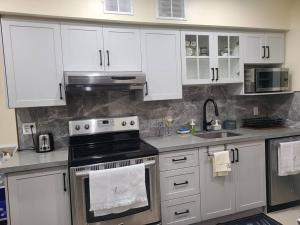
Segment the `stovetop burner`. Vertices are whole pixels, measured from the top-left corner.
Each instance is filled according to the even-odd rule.
[[[134,116],[134,117],[98,119],[71,121],[69,123],[70,136],[69,155],[69,166],[77,166],[114,161],[157,155],[158,150],[141,140],[139,136],[138,118]]]

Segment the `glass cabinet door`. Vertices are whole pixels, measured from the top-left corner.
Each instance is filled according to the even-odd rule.
[[[229,38],[230,56],[230,78],[233,79],[240,79],[240,43],[239,36],[230,36]]]
[[[218,35],[217,38],[217,48],[218,54],[217,52],[218,74],[218,82],[227,81],[229,82],[240,78],[240,40],[239,36],[229,35]]]
[[[228,36],[218,36],[218,64],[217,79],[219,80],[228,79],[229,75],[229,71],[228,73],[229,67],[229,47]]]
[[[208,35],[194,34],[192,35],[189,34],[185,35],[185,50],[186,72],[186,79],[189,80],[196,80],[201,81],[198,83],[205,83],[205,80],[209,80],[211,79],[210,50],[210,36]]]

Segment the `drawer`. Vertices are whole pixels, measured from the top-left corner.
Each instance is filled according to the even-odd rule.
[[[159,155],[159,159],[160,171],[163,171],[176,169],[188,167],[191,167],[199,165],[198,158],[198,149],[194,149],[190,150],[178,151],[174,152],[161,154]]]
[[[197,196],[191,196],[172,200],[168,201],[162,202],[162,225],[187,225],[200,222],[201,221],[200,210],[200,195],[195,195]]]
[[[199,182],[199,167],[191,167],[189,168],[180,169],[176,170],[166,171],[160,173],[161,196],[162,201],[171,199],[183,197],[200,193]]]

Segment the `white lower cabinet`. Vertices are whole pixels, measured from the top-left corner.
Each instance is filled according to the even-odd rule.
[[[199,166],[198,155],[199,149],[188,149],[173,152],[163,153],[159,155],[160,165],[160,176],[162,215],[162,225],[176,224],[181,225],[197,223],[201,221],[200,208]]]
[[[68,175],[67,168],[63,168],[55,168],[43,170],[38,170],[8,174],[8,194],[10,225],[71,225],[70,212],[70,204],[68,182]]]
[[[200,150],[199,159],[200,157],[200,172],[201,202],[201,214],[203,219],[206,220],[232,214],[235,212],[235,194],[234,175],[234,171],[227,176],[221,177],[213,177],[212,162],[207,154],[207,150],[208,149],[204,148]],[[210,154],[214,152],[220,151],[224,151],[224,145],[221,146],[209,147]]]
[[[165,200],[183,197],[185,196],[194,195],[199,193],[199,167],[190,167],[192,168],[187,168],[176,170],[161,172],[160,176],[161,190],[162,195],[161,196],[161,200]]]
[[[236,151],[239,151],[239,158],[235,164],[236,186],[236,210],[239,212],[259,207],[266,205],[266,184],[265,161],[265,146],[264,142],[259,143],[250,143],[240,144],[236,146],[229,146],[234,147]]]
[[[210,152],[227,150],[230,151],[232,163],[232,171],[229,176],[221,177],[212,177],[212,165],[208,157],[206,148],[200,149],[199,160],[200,158],[200,171],[201,215],[203,220],[211,219],[239,212],[264,206],[266,205],[266,188],[265,165],[265,146],[264,141],[259,142],[250,142],[226,146],[209,147]]]
[[[196,223],[201,221],[200,210],[200,195],[195,195],[197,196],[190,196],[186,197],[162,202],[162,216],[163,214],[162,223],[164,225],[187,225]]]

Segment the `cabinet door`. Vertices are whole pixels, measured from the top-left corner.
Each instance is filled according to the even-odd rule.
[[[239,153],[238,162],[235,163],[236,175],[236,203],[237,211],[243,211],[267,205],[266,204],[266,184],[265,161],[265,146],[264,142],[260,142],[256,143],[247,143],[234,146]],[[236,157],[237,160],[237,154]]]
[[[208,156],[206,148],[202,148],[199,153],[200,161],[200,185],[201,207],[201,211],[202,219],[206,220],[232,214],[235,212],[235,193],[234,174],[233,170],[228,176],[220,177],[213,177],[212,162]],[[215,147],[210,147],[209,150],[211,152],[220,151],[224,151],[224,146],[217,146]]]
[[[145,94],[144,101],[158,100],[179,99],[183,98],[182,97],[181,66],[180,43],[180,35],[179,31],[157,30],[142,30],[142,48],[143,70],[146,74],[147,78],[147,90],[145,90]]]
[[[63,181],[67,178],[67,170],[61,169],[50,169],[47,171],[36,171],[19,173],[8,175],[8,186],[10,214],[10,219],[11,225],[66,225],[70,225],[70,209],[69,192],[64,185],[68,184],[67,180]]]
[[[61,27],[63,55],[64,71],[102,71],[104,68],[103,49],[102,28],[98,26],[91,26],[69,25],[66,24]]]
[[[203,84],[209,84],[213,82],[214,65],[213,46],[213,33],[207,32],[182,32],[182,36],[181,38],[182,42],[181,46],[182,46],[182,81],[184,85]]]
[[[265,35],[263,34],[245,34],[243,38],[244,38],[244,42],[243,47],[244,63],[265,63],[264,57],[265,52],[263,48],[264,45],[265,47]]]
[[[239,83],[243,82],[243,76],[241,59],[240,48],[240,34],[228,34],[224,33],[224,34],[220,33],[215,35],[214,41],[215,49],[214,48],[215,62],[215,78],[213,83]]]
[[[268,63],[284,63],[284,56],[285,52],[284,43],[284,34],[267,34],[266,37],[266,43],[267,51],[266,56]]]
[[[8,19],[2,19],[3,37],[6,72],[9,105],[11,108],[65,105],[65,98],[62,86],[63,78],[63,70],[61,44],[60,27],[59,23],[34,22]]]
[[[103,30],[104,38],[104,42],[105,66],[107,71],[142,71],[141,60],[141,51],[140,30],[138,29],[116,28],[104,27]]]

